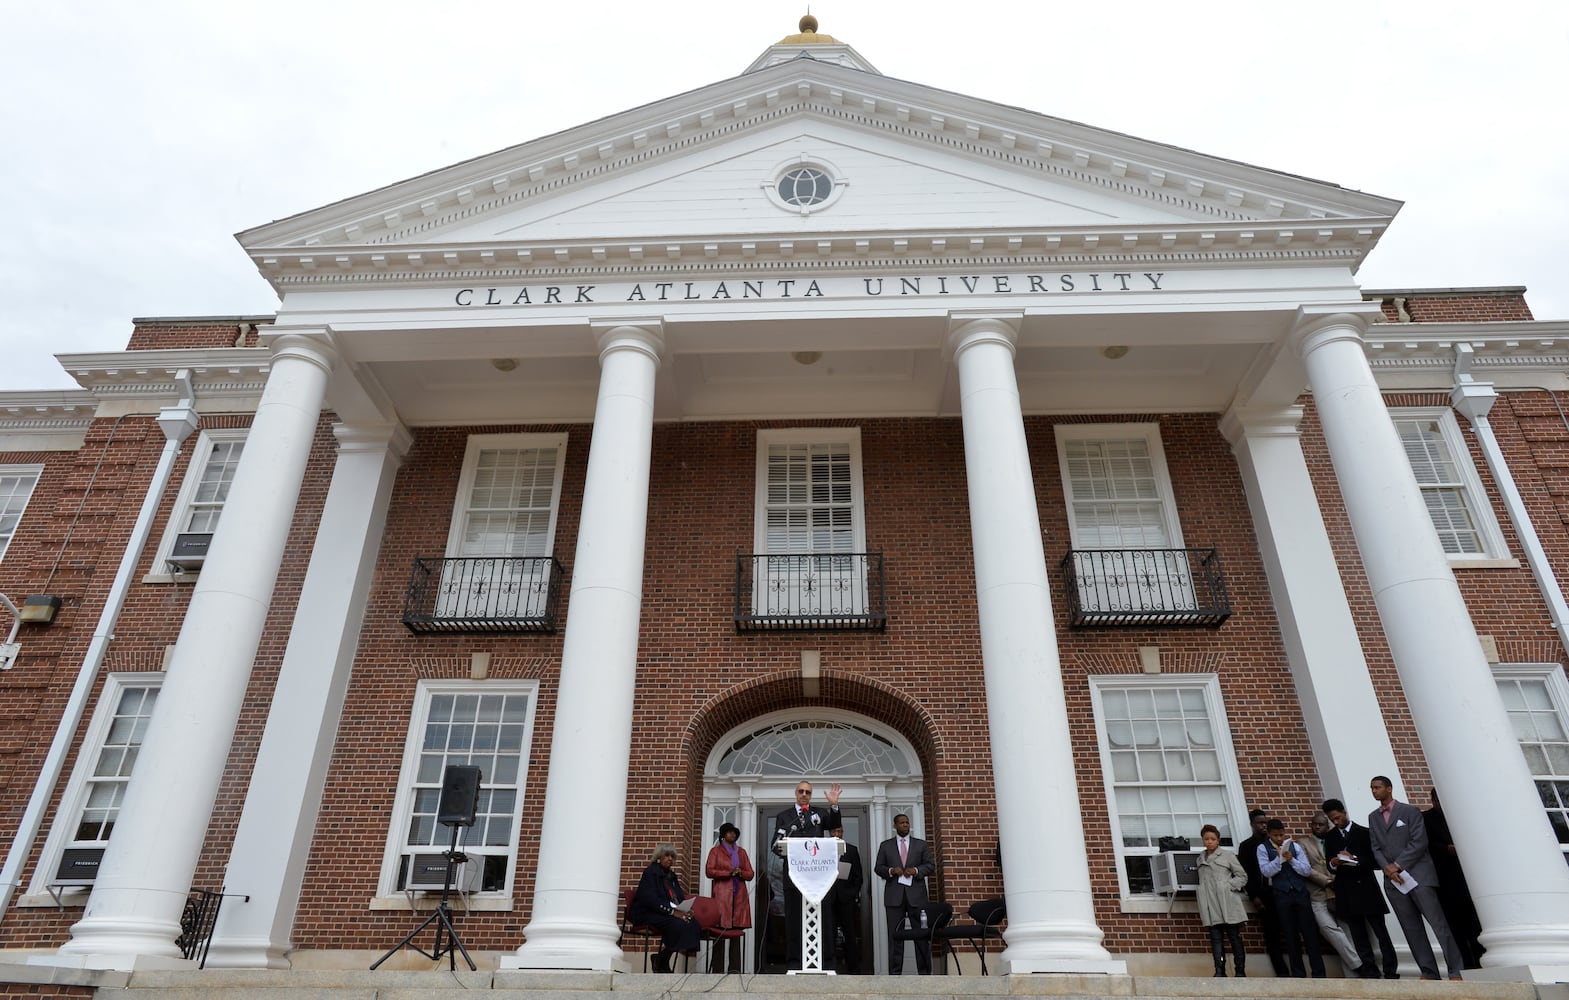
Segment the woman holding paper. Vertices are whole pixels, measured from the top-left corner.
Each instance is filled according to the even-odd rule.
[[[653,957],[654,972],[667,973],[672,971],[671,958],[678,952],[695,956],[701,941],[701,927],[688,909],[680,907],[686,896],[673,869],[678,854],[673,844],[661,843],[655,848],[650,862],[644,871],[630,905],[628,915],[631,923],[656,928],[663,934],[662,949]]]

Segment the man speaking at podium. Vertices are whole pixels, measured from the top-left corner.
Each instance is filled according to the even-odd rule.
[[[830,836],[828,832],[843,825],[837,803],[843,790],[838,783],[831,784],[827,794],[828,808],[824,810],[813,807],[811,801],[813,790],[810,782],[803,780],[795,787],[795,804],[780,812],[776,818],[774,837],[776,853],[783,857],[783,845],[779,842],[785,838],[818,838]],[[783,880],[786,903],[787,961],[790,968],[801,968],[803,898],[786,869]],[[822,941],[832,942],[834,931],[831,919],[831,907],[823,906],[821,910]],[[823,967],[825,971],[832,968],[833,952],[832,947],[823,947]]]

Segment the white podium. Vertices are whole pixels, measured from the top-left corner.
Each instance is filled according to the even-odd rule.
[[[832,948],[832,942],[824,940],[821,901],[839,877],[839,860],[844,848],[843,841],[832,837],[816,838],[783,838],[786,873],[802,895],[801,969],[788,970],[787,974],[818,974],[835,975],[833,971],[824,969],[824,948]]]

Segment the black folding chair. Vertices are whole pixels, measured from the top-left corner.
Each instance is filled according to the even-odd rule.
[[[1006,917],[1006,904],[1004,899],[996,898],[976,902],[969,907],[967,912],[973,923],[950,924],[942,928],[938,934],[957,966],[958,959],[953,946],[954,940],[965,940],[970,942],[980,960],[981,975],[989,975],[986,960],[986,946],[989,939],[1001,940],[1000,924]]]
[[[621,929],[623,944],[627,939],[641,937],[643,944],[643,972],[648,973],[650,944],[653,939],[661,936],[661,931],[654,927],[632,923],[630,915],[630,907],[636,891],[635,887],[623,889],[623,909]]]
[[[930,902],[922,906],[908,908],[898,926],[890,929],[890,938],[897,942],[913,941],[917,949],[926,948],[930,956],[935,959],[932,946],[952,919],[953,907],[948,903]],[[926,926],[921,926],[920,915],[926,913]]]

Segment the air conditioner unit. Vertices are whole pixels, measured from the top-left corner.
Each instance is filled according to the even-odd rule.
[[[1167,851],[1151,858],[1151,872],[1154,892],[1158,895],[1175,895],[1185,893],[1196,893],[1199,882],[1197,861],[1202,852],[1196,851]]]
[[[402,890],[408,892],[440,892],[444,889],[448,862],[446,854],[406,854]],[[464,894],[480,891],[484,866],[484,857],[471,855],[457,864],[453,876],[453,890]]]
[[[56,875],[51,884],[57,887],[77,887],[94,885],[105,849],[101,848],[74,848],[63,850]]]
[[[183,570],[199,569],[204,562],[213,537],[212,533],[182,533],[177,535],[169,555],[166,561],[170,566]]]

